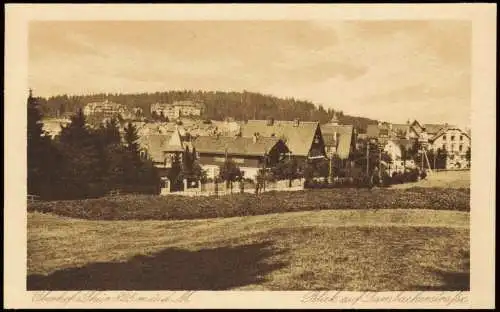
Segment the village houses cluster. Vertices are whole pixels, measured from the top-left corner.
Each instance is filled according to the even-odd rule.
[[[445,150],[447,155],[446,169],[457,169],[470,167],[470,163],[465,155],[470,147],[470,133],[458,127],[446,124],[421,124],[416,120],[402,124],[393,124],[384,122],[368,125],[365,133],[358,133],[353,125],[340,124],[335,115],[329,123],[321,124],[316,121],[304,121],[297,119],[290,121],[269,119],[265,120],[227,121],[204,121],[200,118],[195,119],[191,117],[202,117],[204,104],[190,101],[180,101],[172,103],[155,103],[150,106],[151,114],[167,117],[169,122],[150,122],[133,118],[143,114],[139,107],[129,110],[123,105],[107,101],[87,104],[82,111],[87,116],[99,114],[104,118],[119,116],[124,119],[132,119],[138,131],[141,156],[152,160],[156,167],[166,176],[174,158],[178,157],[187,151],[196,151],[196,157],[210,180],[217,177],[221,167],[228,158],[238,166],[246,179],[255,180],[260,169],[265,165],[271,167],[287,158],[294,158],[299,164],[320,159],[330,159],[334,157],[346,166],[352,163],[352,154],[360,140],[375,141],[390,156],[392,169],[397,169],[406,166],[418,166],[413,161],[403,162],[403,148],[411,148],[415,143],[429,151]]]

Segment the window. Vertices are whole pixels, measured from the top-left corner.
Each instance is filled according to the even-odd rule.
[[[455,138],[456,137],[452,135],[450,139],[452,141],[454,141]]]
[[[443,135],[443,141],[446,141],[447,137],[446,135]]]
[[[463,136],[461,135],[460,134],[459,140],[462,141],[463,140]]]
[[[241,164],[245,163],[244,162],[244,159],[240,158],[236,158],[232,159],[234,163]]]
[[[451,151],[454,151],[455,149],[455,144],[451,144]]]
[[[461,145],[459,145],[459,151],[462,152],[463,148],[463,146]]]
[[[442,150],[446,150],[446,144],[442,144]]]

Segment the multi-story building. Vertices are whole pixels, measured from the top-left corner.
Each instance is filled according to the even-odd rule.
[[[401,139],[410,140],[411,144],[416,144],[426,150],[433,150],[436,155],[437,150],[445,151],[447,155],[446,165],[446,169],[465,168],[470,165],[466,155],[470,147],[470,133],[458,127],[446,124],[421,124],[416,120],[411,123],[408,122],[406,125],[401,125],[385,123],[380,123],[377,125],[369,125],[367,129],[367,137],[376,139],[380,141],[385,141],[397,139]]]
[[[127,109],[124,105],[105,100],[106,101],[89,103],[84,107],[83,112],[85,116],[97,115],[101,115],[104,117],[110,117],[117,116],[126,117],[130,114]]]
[[[439,149],[446,152],[447,156],[446,165],[447,169],[458,168],[467,168],[469,165],[466,154],[470,147],[470,135],[466,131],[454,126],[448,126],[443,128],[429,138],[429,149],[436,151]]]
[[[158,115],[162,115],[166,117],[170,120],[174,120],[179,118],[183,116],[202,116],[202,104],[197,102],[189,101],[177,101],[173,103],[156,103],[151,105],[151,114],[155,113]]]

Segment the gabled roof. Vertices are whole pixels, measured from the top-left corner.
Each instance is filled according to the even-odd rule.
[[[153,161],[158,162],[164,162],[164,154],[170,152],[184,152],[186,145],[190,147],[189,143],[184,141],[182,136],[176,131],[168,134],[154,134],[144,135],[139,138],[138,143],[141,148],[147,150],[148,153]]]
[[[426,132],[431,135],[438,133],[440,130],[448,126],[444,124],[424,124],[423,127],[424,127]]]
[[[353,125],[336,125],[330,123],[321,125],[321,130],[325,144],[325,146],[336,146],[336,153],[340,159],[347,159],[349,156],[351,148],[352,137],[353,135],[354,129]]]
[[[411,127],[414,128],[418,126],[419,128],[423,128],[423,126],[416,120],[415,120],[411,123]]]
[[[429,139],[431,142],[435,140],[450,130],[459,130],[462,134],[466,136],[470,139],[470,136],[467,132],[460,128],[455,126],[447,126],[443,128],[442,128],[436,133],[432,135]]]
[[[296,127],[296,121],[289,121],[277,120],[273,121],[272,125],[268,125],[268,120],[249,120],[241,124],[241,133],[242,137],[252,137],[255,133],[259,133],[261,137],[272,137],[281,138],[293,154],[299,156],[308,156],[316,131],[319,126],[319,122],[303,121],[299,121]]]
[[[257,156],[263,156],[267,153],[281,140],[275,137],[260,137],[254,142],[253,138],[246,137],[214,136],[200,136],[193,141],[193,145],[198,153],[207,153],[225,155],[226,150],[228,155]]]
[[[149,155],[154,162],[164,162],[164,155],[165,149],[170,139],[170,135],[160,134],[151,134],[149,135],[144,135],[139,138],[138,142],[141,148],[146,150]]]

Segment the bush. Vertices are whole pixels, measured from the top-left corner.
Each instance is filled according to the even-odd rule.
[[[95,220],[175,220],[258,215],[273,213],[327,209],[393,209],[398,208],[470,211],[470,189],[419,188],[401,189],[388,189],[376,188],[371,190],[355,188],[333,189],[324,189],[308,190],[293,192],[269,192],[258,195],[245,193],[239,193],[225,196],[187,197],[176,195],[161,196],[143,195],[130,195],[83,200],[40,202],[28,203],[28,211],[36,211],[46,213],[54,213],[63,216]]]
[[[388,173],[387,172],[383,172],[382,175],[382,186],[385,186],[386,187],[391,185],[392,184],[392,180]]]

